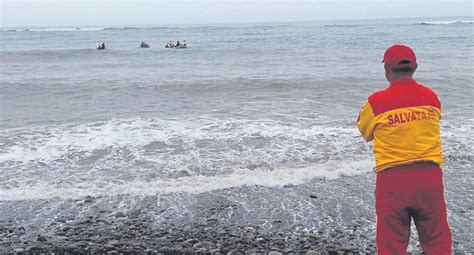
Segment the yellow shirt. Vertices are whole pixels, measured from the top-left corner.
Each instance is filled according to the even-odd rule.
[[[441,105],[437,95],[430,89],[417,83],[414,79],[393,81],[389,87],[370,96],[361,108],[357,124],[359,130],[366,141],[374,141],[374,153],[376,164],[374,171],[379,172],[391,167],[421,161],[430,161],[440,165],[443,163],[443,157],[441,145],[440,131]]]

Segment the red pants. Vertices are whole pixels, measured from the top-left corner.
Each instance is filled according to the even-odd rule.
[[[379,254],[383,255],[388,254],[407,254],[406,251],[409,240],[411,219],[413,218],[418,234],[420,243],[423,250],[427,255],[438,255],[451,254],[452,241],[450,228],[447,221],[446,204],[444,198],[442,175],[442,171],[437,165],[430,163],[419,163],[408,165],[395,167],[377,174],[376,183],[376,241]]]

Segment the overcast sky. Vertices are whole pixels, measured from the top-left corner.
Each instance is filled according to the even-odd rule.
[[[149,25],[172,24],[223,23],[292,21],[389,18],[408,17],[468,16],[473,16],[473,7],[472,0],[434,0],[430,1],[424,0],[324,0],[285,0],[188,0],[159,0],[151,1],[137,0],[133,1],[129,0],[114,1],[108,0],[99,1],[83,0],[58,1],[50,0],[0,0],[1,26],[7,27],[16,26],[90,26],[113,25]]]

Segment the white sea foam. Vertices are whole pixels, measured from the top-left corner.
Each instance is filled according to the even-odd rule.
[[[0,190],[0,200],[9,201],[13,200],[44,199],[55,197],[64,198],[79,198],[87,195],[98,196],[106,196],[122,194],[128,194],[142,196],[180,192],[198,193],[221,189],[239,187],[246,185],[250,186],[254,185],[265,186],[280,186],[289,184],[296,185],[306,183],[316,178],[333,179],[343,176],[350,176],[370,172],[374,162],[370,159],[365,159],[358,161],[351,160],[341,161],[330,161],[303,168],[283,168],[270,171],[266,171],[243,169],[237,169],[231,174],[223,176],[197,176],[183,177],[176,179],[161,179],[148,182],[144,181],[135,181],[120,185],[109,183],[104,186],[100,186],[93,182],[76,187],[66,187],[58,185],[53,185],[49,183],[37,183],[36,185],[27,187]]]
[[[168,27],[141,27],[120,26],[116,27],[41,27],[19,28],[6,28],[1,31],[8,32],[77,32],[92,31],[115,30],[119,30],[142,29],[171,29]]]
[[[8,32],[71,32],[90,31],[99,31],[107,29],[104,27],[49,27],[47,28],[13,28],[3,29],[3,31]]]
[[[295,184],[318,177],[331,178],[372,169],[370,164],[363,160],[362,166],[346,160],[350,158],[357,160],[362,158],[354,154],[354,141],[359,140],[355,128],[319,125],[293,125],[272,120],[224,119],[204,118],[200,120],[120,119],[74,125],[64,125],[5,130],[0,133],[1,140],[6,142],[0,146],[0,163],[5,171],[0,179],[0,199],[19,199],[55,196],[100,195],[124,193],[149,194],[156,192],[197,192],[246,185],[274,185]]]
[[[4,147],[0,154],[0,161],[15,161],[25,163],[31,161],[40,160],[45,163],[49,163],[60,158],[72,152],[88,152],[113,147],[121,147],[134,148],[146,146],[155,140],[169,144],[177,142],[188,144],[200,139],[213,140],[239,139],[249,137],[272,138],[280,136],[285,136],[294,140],[308,141],[314,140],[319,136],[329,136],[342,135],[350,137],[358,134],[355,128],[333,127],[321,125],[315,125],[303,128],[296,126],[285,125],[269,120],[254,121],[244,120],[209,120],[202,123],[189,121],[180,121],[156,119],[132,119],[128,120],[114,119],[107,122],[100,122],[75,125],[63,125],[51,127],[40,127],[33,130],[25,131],[16,129],[4,131],[5,136],[15,137],[16,141],[10,146]],[[13,135],[18,131],[19,135]]]
[[[467,24],[473,24],[474,22],[474,21],[470,20],[452,20],[450,21],[428,21],[419,23],[417,24],[426,25],[451,25],[460,24],[458,25]]]
[[[315,178],[337,178],[341,176],[370,172],[373,166],[368,146],[362,142],[356,128],[324,124],[309,125],[271,120],[225,119],[201,118],[197,120],[168,120],[153,118],[139,119],[113,119],[109,121],[3,130],[0,134],[0,164],[3,170],[0,179],[0,200],[34,199],[58,196],[71,198],[85,195],[142,194],[148,195],[163,192],[200,192],[249,185],[273,186],[303,183]],[[443,142],[446,155],[466,156],[473,130],[470,123],[458,124],[444,121],[443,126]]]

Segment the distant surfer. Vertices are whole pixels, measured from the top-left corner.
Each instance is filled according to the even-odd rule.
[[[171,40],[166,44],[165,48],[171,48],[175,47],[175,45],[173,41]]]
[[[440,131],[441,105],[438,97],[434,91],[413,79],[413,75],[417,68],[416,56],[412,49],[405,45],[393,45],[385,51],[383,59],[386,79],[390,82],[389,87],[373,94],[366,100],[360,111],[357,126],[364,139],[368,142],[373,140],[373,147],[376,164],[374,168],[376,175],[375,199],[376,221],[376,241],[378,254],[405,254],[410,238],[410,227],[412,218],[416,226],[421,247],[425,254],[451,254],[452,246],[452,237],[447,218],[446,203],[444,198],[443,175],[440,166],[443,162]]]
[[[185,48],[187,47],[186,42],[186,40],[185,40],[181,43],[180,41],[176,41],[176,42],[172,40],[171,40],[166,44],[165,48]]]
[[[105,50],[106,48],[106,46],[104,42],[98,46],[97,49],[100,50]]]
[[[147,42],[143,41],[142,41],[140,45],[140,48],[150,48],[150,46]]]

